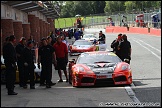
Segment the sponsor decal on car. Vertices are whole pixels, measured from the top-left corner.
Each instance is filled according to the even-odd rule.
[[[97,79],[101,79],[108,78],[112,78],[112,74],[108,74],[104,75],[100,74],[98,76],[97,74]]]
[[[120,82],[115,82],[115,84],[127,84],[127,81],[122,81]]]

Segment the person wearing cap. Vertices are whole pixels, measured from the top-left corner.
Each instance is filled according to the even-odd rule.
[[[63,82],[62,77],[61,69],[62,71],[63,69],[66,78],[66,82],[68,82],[68,79],[66,67],[68,62],[68,49],[66,44],[62,42],[62,40],[61,36],[58,36],[57,39],[57,41],[53,46],[55,50],[57,63],[55,63],[57,64],[53,66],[55,66],[55,70],[58,70],[58,72],[60,79],[58,82]]]
[[[19,43],[17,44],[15,48],[16,50],[17,58],[17,62],[19,73],[19,86],[21,87],[25,86],[23,85],[24,77],[24,66],[23,61],[24,63],[23,58],[23,54],[22,53],[25,47],[26,43],[26,38],[25,37],[21,37]]]
[[[3,55],[4,61],[6,68],[6,87],[8,91],[8,95],[16,95],[19,93],[14,92],[14,87],[16,86],[14,86],[16,78],[16,68],[17,70],[16,61],[17,63],[16,52],[14,46],[16,42],[16,39],[14,35],[11,35],[9,38],[9,42],[4,46],[3,47]]]
[[[122,34],[121,33],[117,35],[119,36],[110,44],[112,45],[110,45],[113,50],[114,53],[120,58],[121,58],[120,55],[120,50],[119,52],[118,47],[122,41]]]
[[[56,62],[55,51],[54,49],[49,43],[51,43],[51,41],[49,41],[51,39],[51,37],[48,37],[48,40],[49,38],[48,42],[47,43],[47,39],[45,38],[43,38],[41,39],[42,45],[43,46],[39,47],[38,52],[38,68],[40,68],[40,62],[42,67],[42,68],[40,80],[40,86],[46,85],[46,89],[47,88],[52,88],[50,87],[54,85],[57,83],[54,83],[50,80],[52,80],[52,62],[56,63],[54,62]],[[46,80],[46,84],[45,83]]]
[[[34,70],[36,68],[34,64],[34,58],[32,52],[32,50],[31,50],[33,47],[33,42],[32,41],[28,41],[27,44],[28,45],[24,48],[23,52],[24,70],[25,70],[24,81],[23,88],[26,89],[27,88],[27,84],[28,78],[30,81],[30,89],[35,89]]]
[[[123,34],[122,37],[123,41],[121,43],[118,47],[118,48],[120,52],[120,56],[122,61],[123,61],[127,60],[125,61],[130,64],[131,56],[131,52],[132,48],[131,50],[131,44],[127,39],[127,38],[126,34]]]

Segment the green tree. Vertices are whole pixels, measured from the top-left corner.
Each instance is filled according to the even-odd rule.
[[[136,4],[134,1],[127,1],[124,3],[125,9],[125,11],[128,12],[133,11],[133,9],[137,9]]]
[[[69,17],[74,16],[74,9],[73,5],[74,7],[74,2],[72,1],[66,1],[66,3],[63,7],[62,5],[61,13],[61,17]]]

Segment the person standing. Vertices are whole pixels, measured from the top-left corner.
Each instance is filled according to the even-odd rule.
[[[25,75],[24,81],[25,79],[23,86],[24,89],[28,88],[27,87],[27,82],[29,78],[30,81],[30,89],[35,89],[35,83],[34,78],[35,80],[34,75],[34,69],[36,68],[34,64],[34,58],[32,52],[32,50],[31,50],[33,47],[33,42],[32,41],[28,41],[27,43],[27,47],[25,47],[25,49],[23,51],[24,67],[25,73],[24,77]]]
[[[8,91],[8,95],[16,95],[19,93],[14,92],[14,87],[16,86],[14,86],[16,78],[16,68],[17,70],[16,61],[17,61],[15,48],[14,47],[15,42],[16,44],[16,39],[14,35],[11,35],[9,38],[9,42],[5,44],[7,45],[3,46],[3,55],[4,61],[6,68],[6,86]]]
[[[80,38],[80,34],[78,29],[74,34],[74,36],[75,40],[81,39]]]
[[[122,36],[123,42],[121,42],[121,43],[118,47],[118,48],[120,52],[121,60],[124,61],[125,61],[129,64],[130,64],[131,56],[131,51],[132,51],[131,47],[131,43],[127,40],[127,37],[124,33]]]
[[[56,38],[53,32],[53,30],[50,35],[51,39],[51,43],[52,45],[56,42]]]
[[[58,82],[63,82],[62,77],[61,69],[62,71],[63,69],[66,78],[66,82],[68,82],[67,72],[66,68],[68,61],[68,49],[66,44],[62,42],[62,40],[61,36],[58,36],[57,39],[57,41],[53,46],[55,50],[57,63],[56,62],[55,69],[59,71],[58,72],[60,79]]]
[[[7,36],[5,39],[5,43],[4,41],[3,46],[4,46],[11,41],[9,41],[10,37],[11,36]]]
[[[102,33],[102,31],[100,31],[99,36],[99,40],[97,41],[101,41],[104,45],[106,40],[105,34]]]
[[[19,41],[18,46],[17,44],[15,49],[16,49],[17,58],[17,62],[19,74],[19,86],[21,87],[25,86],[23,85],[24,81],[24,66],[23,62],[24,64],[23,57],[23,50],[25,49],[26,41],[25,37],[21,37],[20,42]]]
[[[9,42],[10,36],[7,36],[5,39],[5,43],[4,41],[3,46],[2,48],[6,46],[4,45],[8,45],[6,44],[10,42],[10,40]],[[5,75],[6,78],[6,73],[4,73]],[[2,65],[2,60],[1,63]],[[6,87],[7,89],[7,86]]]
[[[51,86],[56,84],[57,83],[52,83],[51,78],[52,80],[52,64],[53,60],[55,64],[56,61],[55,54],[55,51],[53,47],[47,43],[47,39],[45,38],[43,38],[41,39],[42,43],[42,47],[39,47],[38,52],[38,66],[40,69],[40,62],[42,66],[42,68],[40,82],[40,86],[43,85],[45,85],[45,80],[46,82],[46,88],[51,88]],[[54,57],[54,61],[53,59]]]
[[[49,36],[47,37],[47,47],[51,49],[51,54],[48,55],[53,56],[51,57],[52,63],[56,63],[56,55],[55,55],[55,52],[54,52],[55,50],[54,49],[53,46],[52,46],[53,44],[51,44],[52,38]],[[52,64],[50,65],[51,66],[50,68],[51,68],[50,72],[51,71],[51,79],[50,80],[51,83],[50,84],[52,86],[55,85],[56,83],[54,83],[52,82]],[[51,54],[53,54],[51,55]]]
[[[118,47],[122,41],[122,34],[120,34],[122,33],[118,34],[118,37],[110,44],[112,45],[110,45],[113,50],[114,53],[120,58],[122,58],[119,56],[121,56],[120,52],[118,48]]]

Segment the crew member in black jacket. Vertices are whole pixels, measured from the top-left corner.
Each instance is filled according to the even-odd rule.
[[[30,89],[35,89],[34,73],[35,66],[34,63],[34,59],[33,54],[31,49],[33,48],[33,42],[32,41],[28,41],[27,43],[27,47],[24,49],[23,54],[24,63],[25,77],[25,81],[23,85],[25,85],[22,87],[26,89],[27,87],[27,83],[29,77],[30,83]]]
[[[16,95],[19,93],[14,92],[14,86],[16,78],[16,68],[17,70],[16,61],[17,61],[15,48],[14,47],[15,42],[16,44],[16,39],[14,35],[11,35],[9,38],[9,43],[6,44],[3,48],[3,55],[4,61],[6,68],[6,86],[8,91],[8,95]]]
[[[17,58],[17,62],[19,73],[19,86],[22,87],[23,87],[24,79],[24,67],[23,54],[22,53],[24,49],[26,44],[26,40],[25,37],[21,37],[21,38],[18,44],[15,49],[16,49]]]

